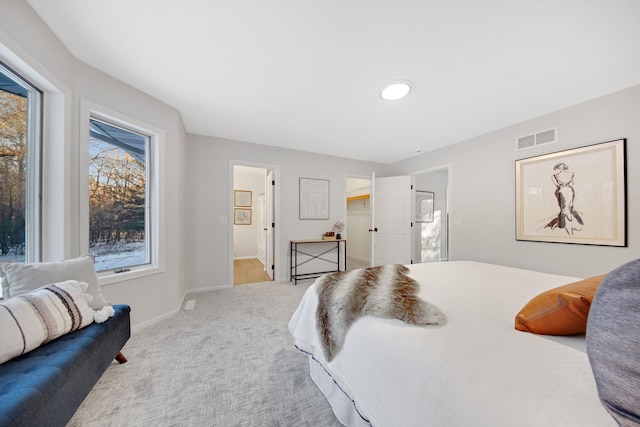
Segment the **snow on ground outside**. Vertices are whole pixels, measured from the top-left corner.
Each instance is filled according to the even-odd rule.
[[[110,270],[122,267],[141,265],[146,263],[145,248],[144,242],[138,242],[134,243],[122,243],[114,245],[96,245],[90,248],[90,252],[95,255],[95,263],[96,271],[101,271]],[[24,254],[16,254],[11,251],[6,255],[0,255],[0,263],[7,262],[24,262]]]
[[[100,245],[96,245],[89,250],[95,257],[95,267],[98,272],[124,267],[128,267],[145,264],[146,260],[145,246],[144,242],[137,242],[133,243],[122,243],[108,246]]]
[[[95,247],[90,250],[95,256],[95,267],[97,272],[116,269],[122,267],[128,267],[145,264],[146,263],[145,248],[144,242],[139,242],[135,243],[125,243],[109,246]],[[0,255],[0,263],[7,262],[24,262],[24,254],[17,254],[11,253],[6,255]],[[0,297],[2,297],[2,288],[0,285]]]

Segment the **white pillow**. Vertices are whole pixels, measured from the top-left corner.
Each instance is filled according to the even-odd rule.
[[[24,294],[48,284],[70,280],[88,283],[87,293],[92,294],[93,298],[88,305],[95,310],[99,310],[107,304],[101,293],[97,275],[94,266],[94,260],[92,255],[85,255],[77,258],[56,262],[47,262],[27,264],[17,263],[0,264],[0,277],[2,277],[3,297],[6,299]]]
[[[2,331],[2,340],[0,340],[0,364],[35,349],[41,345],[65,334],[83,328],[93,322],[94,311],[88,306],[85,291],[88,287],[87,283],[70,280],[64,282],[51,284],[25,294],[0,302],[0,331]]]

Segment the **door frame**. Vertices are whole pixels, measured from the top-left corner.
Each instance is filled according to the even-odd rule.
[[[446,208],[448,220],[446,225],[447,229],[446,237],[447,241],[447,261],[452,259],[453,250],[452,239],[451,240],[452,229],[451,225],[453,225],[452,219],[454,218],[452,214],[453,182],[453,167],[451,163],[448,163],[409,173],[414,181],[416,176],[424,174],[446,170],[448,175],[447,183]],[[413,241],[412,246],[413,248]]]
[[[229,272],[228,276],[229,282],[229,287],[234,288],[234,226],[233,222],[234,208],[234,166],[245,166],[264,169],[273,171],[275,184],[273,202],[274,206],[274,222],[276,225],[274,232],[273,246],[274,268],[273,274],[275,282],[279,271],[278,265],[280,252],[280,234],[278,226],[280,222],[280,194],[279,190],[280,166],[272,164],[239,160],[235,159],[230,159],[229,164],[228,217],[228,242]]]

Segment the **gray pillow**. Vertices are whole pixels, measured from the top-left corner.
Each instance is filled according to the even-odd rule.
[[[592,302],[589,314],[587,328],[587,351],[596,382],[600,399],[605,407],[621,426],[640,426],[640,258],[622,266],[608,274],[601,284]]]
[[[85,255],[77,258],[56,262],[48,262],[27,264],[17,263],[0,264],[0,275],[2,279],[3,295],[5,299],[28,293],[36,289],[49,284],[71,280],[88,283],[87,293],[91,294],[94,298],[87,303],[93,310],[99,310],[107,304],[101,293],[92,255]]]

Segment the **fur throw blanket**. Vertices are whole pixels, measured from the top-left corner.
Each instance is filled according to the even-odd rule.
[[[438,307],[422,300],[418,297],[419,283],[406,275],[410,270],[404,265],[388,265],[329,274],[318,279],[318,305],[316,315],[316,322],[326,360],[331,361],[341,349],[350,326],[363,315],[371,315],[383,318],[396,318],[413,325],[445,324],[447,319]]]

